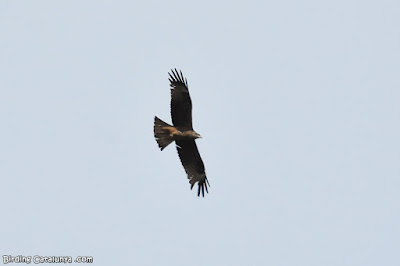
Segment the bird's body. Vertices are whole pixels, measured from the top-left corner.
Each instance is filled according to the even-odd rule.
[[[168,124],[156,117],[154,123],[154,134],[157,142],[161,150],[165,149],[171,142],[175,141],[180,159],[189,179],[192,188],[197,181],[198,183],[198,197],[200,193],[204,196],[204,189],[207,193],[208,191],[207,185],[209,185],[205,172],[204,165],[197,148],[195,140],[202,137],[192,129],[192,105],[188,89],[188,85],[181,72],[179,74],[176,68],[174,72],[172,69],[172,76],[169,72],[171,91],[171,113],[173,126]]]

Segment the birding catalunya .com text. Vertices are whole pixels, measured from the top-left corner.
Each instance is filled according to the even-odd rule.
[[[49,263],[93,263],[93,257],[91,256],[77,256],[73,258],[72,256],[46,256],[36,255],[32,256],[16,255],[15,256],[11,255],[4,255],[3,254],[2,259],[3,264],[18,263],[34,264]]]

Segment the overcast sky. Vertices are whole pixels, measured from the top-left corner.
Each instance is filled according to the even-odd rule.
[[[293,1],[0,1],[0,170],[1,184],[0,255],[47,256],[93,256],[95,265],[228,265],[339,266],[400,265],[400,30],[400,3],[394,0],[372,1]],[[170,123],[170,96],[168,72],[172,68],[181,69],[188,82],[193,104],[193,128],[203,136],[197,142],[211,186],[205,198],[197,198],[197,190],[192,192],[174,145],[160,152],[153,135],[154,115]]]

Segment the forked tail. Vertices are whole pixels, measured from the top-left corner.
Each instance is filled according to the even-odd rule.
[[[172,142],[174,141],[173,137],[171,136],[169,131],[162,128],[165,127],[172,127],[172,126],[166,123],[157,117],[155,117],[154,126],[154,135],[158,144],[158,145],[162,151],[165,147],[166,147]]]

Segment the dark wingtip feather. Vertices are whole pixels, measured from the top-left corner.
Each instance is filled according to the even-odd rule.
[[[205,190],[207,194],[208,192],[208,187],[206,187],[211,185],[209,183],[206,177],[205,180],[205,181],[201,183],[200,182],[196,182],[198,183],[198,196],[202,195],[203,198],[205,194]],[[192,190],[194,184],[192,184],[191,187]]]
[[[168,73],[170,77],[169,81],[170,81],[172,85],[172,83],[177,82],[181,83],[187,86],[188,85],[186,77],[185,79],[181,70],[179,72],[176,68],[174,69],[170,69],[172,70]]]
[[[180,77],[182,82],[184,82],[184,78],[181,70],[180,71]]]
[[[178,72],[175,72],[172,70],[172,73],[174,77],[174,81],[176,82],[179,81],[179,76]],[[176,71],[176,69],[174,70]]]
[[[170,76],[169,80],[171,84],[176,81],[174,76],[171,74],[174,74],[174,73],[171,69],[171,73],[169,71],[168,75]]]

